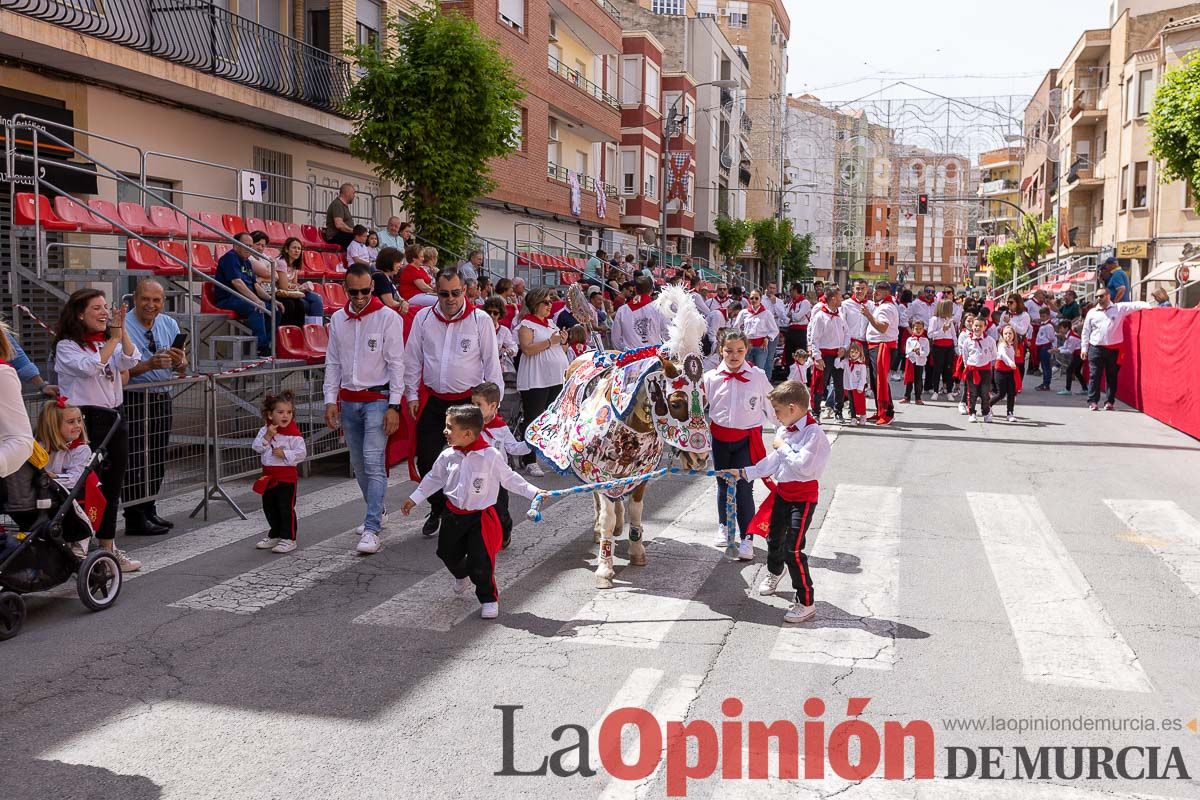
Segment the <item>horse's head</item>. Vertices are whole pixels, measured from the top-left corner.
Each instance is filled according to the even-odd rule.
[[[646,385],[647,401],[644,405],[654,430],[664,444],[676,450],[684,469],[704,469],[711,446],[711,441],[707,417],[707,400],[701,384],[703,371],[700,359],[693,355],[685,358],[680,365],[660,355],[662,370],[649,378]]]

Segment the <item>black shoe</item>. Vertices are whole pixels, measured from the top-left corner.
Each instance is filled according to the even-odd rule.
[[[502,549],[506,549],[510,546],[511,542],[511,538],[512,534],[511,531],[503,532],[502,543]]]
[[[174,528],[174,523],[158,515],[157,512],[146,514],[146,520],[155,525],[167,528],[169,530]]]
[[[127,519],[126,520],[125,534],[129,536],[157,536],[169,533],[169,528],[154,523],[148,519]]]
[[[437,534],[440,523],[440,519],[432,513],[425,521],[422,527],[422,535],[426,537],[431,537]]]

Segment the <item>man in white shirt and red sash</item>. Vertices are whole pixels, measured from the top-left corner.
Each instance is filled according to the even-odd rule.
[[[415,464],[417,474],[422,477],[428,473],[444,447],[444,431],[447,411],[451,406],[470,403],[472,388],[487,381],[504,386],[494,325],[486,312],[467,303],[462,279],[455,268],[447,268],[438,272],[434,283],[438,302],[419,311],[414,318],[406,349],[405,394],[412,415],[416,420]],[[431,511],[422,528],[422,532],[427,538],[436,534],[445,508],[445,495],[439,490],[429,497]]]
[[[841,308],[848,328],[852,343],[858,343],[862,349],[865,357],[869,350],[867,339],[868,319],[871,314],[873,306],[870,297],[870,290],[866,281],[859,279],[854,282],[850,296],[843,299]],[[871,387],[875,387],[876,379],[876,365],[874,359],[868,358],[867,363]]]
[[[893,350],[897,347],[899,332],[899,310],[893,298],[891,285],[884,280],[876,284],[874,292],[874,308],[866,317],[868,328],[866,333],[870,354],[869,363],[875,363],[875,390],[876,414],[871,418],[878,426],[886,426],[894,420],[894,410],[889,381],[889,368]]]
[[[784,366],[788,367],[792,362],[792,354],[799,349],[808,349],[807,329],[810,323],[810,316],[813,309],[812,305],[806,297],[801,284],[793,283],[790,289],[790,300],[785,306],[784,323],[780,327],[784,331],[785,349],[783,360]]]
[[[372,295],[373,287],[372,275],[368,266],[355,264],[347,271],[345,281],[348,305],[331,316],[324,385],[325,421],[330,428],[343,430],[353,469],[366,505],[364,521],[358,530],[361,538],[356,550],[363,554],[374,554],[380,549],[378,536],[384,522],[384,502],[387,485],[386,456],[387,440],[399,427],[405,375],[403,325],[401,317]]]
[[[1100,384],[1102,377],[1106,384],[1106,396],[1105,410],[1113,410],[1116,397],[1120,347],[1123,342],[1122,324],[1124,317],[1135,311],[1151,308],[1150,304],[1142,302],[1113,303],[1107,289],[1102,287],[1095,292],[1096,305],[1086,315],[1081,335],[1081,357],[1089,364],[1089,410],[1098,411],[1101,391]]]
[[[667,321],[652,301],[653,282],[651,278],[643,275],[636,279],[636,295],[627,303],[615,311],[611,335],[614,348],[621,351],[638,349],[650,345],[660,345],[665,341],[668,331]]]

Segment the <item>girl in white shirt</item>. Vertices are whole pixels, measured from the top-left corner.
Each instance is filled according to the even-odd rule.
[[[1034,344],[1027,341],[1032,332],[1032,321],[1019,294],[1013,293],[1006,300],[1006,310],[1002,318],[1002,323],[1012,326],[1017,336],[1019,371],[1023,377],[1025,373],[1025,353]]]
[[[298,480],[298,466],[306,457],[306,447],[303,436],[294,419],[294,397],[290,391],[283,391],[277,396],[267,395],[263,403],[263,418],[265,423],[252,443],[252,450],[260,454],[263,471],[261,476],[254,486],[254,491],[261,494],[264,514],[269,526],[268,535],[256,544],[256,549],[270,549],[273,553],[284,554],[296,550],[297,527],[295,509]]]
[[[133,572],[142,565],[115,547],[115,529],[128,457],[128,435],[124,422],[116,420],[123,401],[122,372],[140,364],[140,358],[124,325],[126,310],[123,306],[108,307],[103,293],[93,289],[80,289],[69,297],[60,316],[55,339],[55,368],[61,392],[79,405],[90,439],[100,442],[115,427],[106,449],[106,458],[97,471],[106,503],[105,512],[95,532],[100,545],[114,553],[122,571]]]
[[[930,363],[926,371],[925,390],[932,392],[931,399],[938,400],[939,388],[944,388],[948,399],[954,382],[953,367],[957,329],[953,316],[953,301],[943,300],[937,303],[934,314],[930,320],[928,331],[930,342]]]
[[[556,327],[550,318],[553,306],[550,290],[544,287],[538,287],[527,291],[525,301],[528,312],[516,327],[521,358],[517,373],[517,388],[521,395],[524,424],[532,423],[561,392],[568,361],[565,348],[567,334]],[[544,473],[536,461],[535,455],[531,453],[523,458],[527,473],[535,477],[542,477]]]
[[[81,410],[68,404],[64,394],[55,399],[45,404],[38,417],[36,439],[50,456],[45,472],[69,493],[77,485],[93,454],[88,442]],[[83,558],[87,555],[88,538],[80,541],[69,543],[78,557]]]

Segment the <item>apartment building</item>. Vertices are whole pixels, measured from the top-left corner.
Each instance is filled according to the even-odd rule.
[[[814,238],[810,264],[817,274],[831,275],[833,262],[834,199],[837,193],[836,135],[838,113],[822,105],[817,97],[807,94],[799,97],[788,96],[785,121],[784,212],[797,235],[810,235]]]
[[[979,175],[977,195],[982,201],[979,222],[984,234],[996,235],[1014,231],[1021,223],[1020,205],[1021,199],[1021,177],[1024,152],[1022,148],[1005,148],[981,153],[978,158]]]
[[[1025,136],[1025,151],[1022,156],[1020,175],[1020,203],[1023,213],[1033,214],[1044,220],[1054,216],[1055,211],[1052,199],[1057,189],[1058,176],[1057,129],[1059,98],[1059,91],[1055,88],[1057,83],[1057,69],[1051,69],[1046,73],[1025,110],[1023,129]]]

